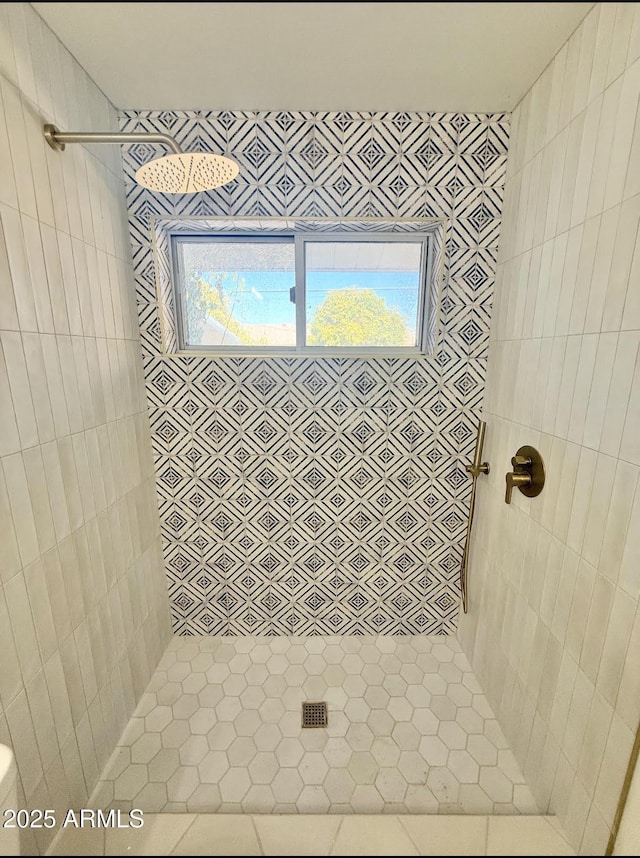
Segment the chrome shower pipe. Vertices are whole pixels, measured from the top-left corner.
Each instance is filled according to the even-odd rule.
[[[66,143],[113,144],[153,143],[166,145],[176,154],[182,154],[182,150],[174,138],[169,135],[161,133],[133,132],[61,132],[53,124],[45,124],[44,129],[44,136],[50,146],[57,151],[64,151]]]
[[[468,608],[467,575],[470,540],[474,514],[477,477],[481,474],[489,474],[490,466],[488,462],[482,462],[484,440],[486,429],[486,422],[479,421],[473,460],[472,465],[466,465],[465,469],[472,477],[472,488],[465,543],[460,571],[460,582],[463,612],[467,614]]]

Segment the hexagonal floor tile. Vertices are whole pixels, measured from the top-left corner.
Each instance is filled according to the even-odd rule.
[[[281,768],[275,776],[271,786],[274,795],[277,802],[295,804],[304,786],[296,768]]]
[[[234,721],[237,716],[242,712],[242,705],[238,697],[224,697],[215,707],[215,715],[219,721]]]
[[[183,679],[182,684],[182,689],[185,694],[197,694],[203,690],[207,684],[206,674],[202,673],[192,673]]]
[[[224,699],[224,691],[220,685],[208,683],[198,692],[199,705],[203,707],[214,708]]]
[[[175,749],[179,748],[192,734],[188,720],[174,719],[168,723],[161,733],[161,739],[163,748]]]
[[[404,751],[414,751],[418,749],[421,739],[421,735],[417,729],[410,723],[404,722],[397,722],[392,732],[392,737],[400,749]]]
[[[485,735],[469,735],[467,742],[467,750],[479,765],[493,766],[497,764],[498,756],[498,750]]]
[[[465,749],[468,737],[466,733],[457,722],[447,721],[442,721],[438,730],[438,735],[444,743],[450,749]]]
[[[275,755],[281,767],[293,767],[297,766],[304,754],[305,750],[301,742],[296,738],[284,738],[277,746],[275,750]]]
[[[388,692],[381,685],[369,686],[366,690],[364,696],[366,702],[372,710],[386,710],[390,699]]]
[[[324,790],[332,805],[340,803],[347,804],[350,800],[355,789],[356,784],[350,773],[347,769],[342,768],[340,769],[333,769],[328,772],[323,784]]]
[[[206,739],[210,749],[215,750],[226,750],[237,737],[233,723],[228,721],[222,721],[215,724],[207,734]]]
[[[449,750],[442,740],[436,736],[427,736],[422,738],[419,747],[420,754],[430,766],[445,766],[448,758]]]
[[[149,762],[160,750],[162,745],[160,733],[146,733],[131,746],[131,762],[145,764]]]
[[[145,730],[148,732],[162,732],[171,722],[173,718],[172,710],[170,706],[155,706],[145,718]]]
[[[227,756],[232,766],[236,767],[247,766],[258,751],[252,738],[248,737],[238,737],[230,744],[227,750]]]
[[[302,814],[307,813],[326,813],[329,809],[331,802],[322,786],[318,785],[307,785],[302,790],[296,802],[298,812]]]
[[[262,721],[258,712],[253,709],[244,709],[234,720],[234,727],[238,736],[253,736],[261,725]]]
[[[379,766],[393,766],[397,764],[400,756],[400,749],[392,737],[383,736],[379,736],[374,739],[371,748],[371,753],[376,760]]]
[[[178,802],[186,802],[194,792],[200,783],[200,776],[197,768],[190,766],[181,766],[169,779],[166,784],[168,800]]]
[[[189,813],[213,813],[221,806],[221,799],[219,787],[215,784],[200,784],[186,802],[186,808]]]
[[[513,798],[513,783],[497,766],[483,766],[480,768],[479,783],[482,788],[494,802],[503,803],[510,803]]]
[[[395,768],[381,768],[378,773],[375,783],[376,788],[384,800],[389,803],[396,803],[403,802],[407,789],[407,783],[401,772]]]
[[[206,737],[201,735],[192,735],[182,744],[178,750],[181,765],[198,765],[209,751],[209,745]]]
[[[127,767],[118,777],[114,783],[114,799],[131,800],[141,791],[148,781],[147,767],[145,765],[133,764]]]
[[[248,771],[253,784],[262,785],[270,784],[279,769],[279,763],[274,753],[259,751],[253,758],[249,764]]]
[[[324,747],[322,752],[330,768],[335,767],[343,767],[348,764],[352,755],[352,750],[349,744],[344,737],[330,737]]]
[[[458,802],[460,785],[458,780],[448,768],[440,767],[430,767],[427,779],[427,785],[435,796],[441,803],[450,804]]]
[[[222,684],[223,691],[227,697],[238,697],[247,687],[247,683],[243,674],[234,674],[232,673]]]
[[[182,684],[177,682],[169,682],[159,688],[156,694],[157,698],[157,704],[165,706],[171,706],[182,696],[183,692]]]
[[[278,676],[268,676],[264,682],[259,684],[266,697],[281,699],[287,689],[287,683],[283,676],[276,675]]]
[[[437,813],[440,807],[440,803],[430,790],[427,785],[423,784],[409,784],[405,796],[404,803],[409,813],[422,814],[428,814]]]
[[[477,783],[473,784],[469,783],[461,783],[459,793],[458,802],[465,813],[480,815],[492,815],[494,811],[494,802]]]
[[[415,751],[403,751],[400,756],[398,768],[408,784],[423,784],[426,782],[429,766],[421,755]]]
[[[448,767],[456,777],[460,783],[473,784],[477,784],[479,775],[479,766],[467,750],[451,750],[447,762]]]
[[[371,711],[370,708],[363,698],[352,698],[347,703],[345,707],[345,714],[352,723],[366,722]]]
[[[374,784],[379,768],[379,764],[371,752],[352,752],[347,767],[350,774],[356,784]]]
[[[362,698],[367,690],[367,683],[361,675],[347,675],[342,683],[342,687],[348,697],[353,698]]]
[[[205,736],[218,720],[215,709],[207,709],[200,707],[189,719],[189,727],[192,733],[199,734]]]
[[[230,767],[228,758],[224,751],[209,751],[197,766],[197,768],[201,782],[207,784],[217,784]]]
[[[252,786],[250,778],[247,769],[243,767],[236,767],[228,770],[219,782],[219,786],[221,797],[223,802],[241,802],[244,797]]]
[[[147,767],[149,781],[167,782],[180,765],[180,759],[177,749],[163,749],[151,760]]]
[[[197,712],[200,706],[200,703],[198,695],[192,694],[182,694],[173,704],[172,709],[174,718],[179,719],[188,719]]]
[[[354,751],[366,751],[370,749],[373,743],[374,739],[373,733],[366,724],[357,723],[350,726],[346,732],[346,739]]]
[[[161,813],[167,802],[167,789],[165,783],[147,783],[134,799],[134,805],[146,813]]]
[[[253,737],[256,746],[259,751],[274,751],[282,739],[282,735],[277,725],[272,723],[263,723],[258,729]]]
[[[377,790],[374,785],[357,785],[352,796],[350,804],[354,813],[363,813],[368,814],[377,813],[381,813],[385,805],[385,801]]]
[[[306,752],[301,759],[298,765],[298,770],[304,783],[308,785],[317,785],[322,784],[328,772],[328,764],[323,754],[319,752]]]
[[[252,664],[246,672],[245,678],[249,686],[261,686],[268,680],[269,676],[268,670],[264,664]]]
[[[253,785],[242,800],[242,805],[243,813],[260,814],[272,813],[276,803],[274,795],[271,789],[268,785]]]
[[[367,723],[374,736],[390,736],[396,725],[397,724],[386,709],[372,709],[367,719]]]
[[[262,705],[266,698],[265,693],[261,687],[257,686],[249,686],[240,694],[240,700],[244,709],[257,709]]]
[[[457,640],[439,637],[387,636],[282,638],[261,635],[223,639],[205,636],[172,640],[122,737],[96,792],[107,803],[129,808],[135,800],[149,812],[361,813],[432,813],[446,811],[461,813],[535,813],[535,802],[501,730]],[[318,730],[301,730],[300,709],[303,700],[325,699],[329,708],[329,726]]]

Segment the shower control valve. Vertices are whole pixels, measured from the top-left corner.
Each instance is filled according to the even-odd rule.
[[[542,490],[545,480],[545,472],[543,460],[538,451],[533,447],[526,445],[519,448],[511,460],[513,471],[506,474],[506,484],[505,503],[510,504],[513,490],[517,488],[524,494],[529,497],[537,496]]]

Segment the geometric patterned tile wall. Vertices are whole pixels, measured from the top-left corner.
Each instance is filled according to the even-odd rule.
[[[131,237],[164,548],[174,632],[178,634],[446,634],[455,630],[460,595],[458,577],[471,484],[462,467],[471,455],[482,402],[509,130],[508,114],[128,111],[121,114],[121,130],[170,132],[185,149],[227,153],[241,164],[239,177],[216,191],[180,197],[150,193],[132,181],[136,168],[158,152],[143,144],[123,149]],[[160,316],[171,296],[158,296],[151,232],[155,219],[208,217],[443,218],[445,223],[439,325],[433,354],[423,358],[217,358],[167,354],[162,345]],[[162,320],[166,337],[171,313]]]

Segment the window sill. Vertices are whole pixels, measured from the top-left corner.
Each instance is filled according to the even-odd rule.
[[[271,358],[299,358],[330,359],[341,358],[374,359],[396,358],[427,359],[434,358],[435,354],[425,352],[418,349],[406,348],[402,349],[380,348],[375,350],[355,348],[345,349],[274,349],[259,349],[253,348],[249,351],[235,350],[222,351],[209,348],[193,348],[184,349],[165,356],[170,357],[206,357],[219,359],[248,358],[266,359]]]

